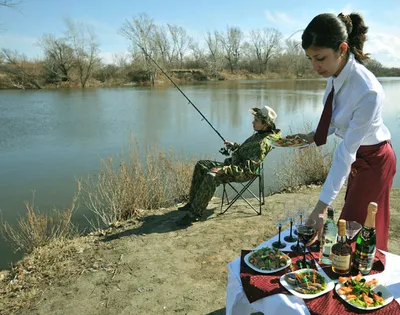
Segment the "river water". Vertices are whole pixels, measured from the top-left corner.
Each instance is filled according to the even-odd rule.
[[[109,88],[30,91],[8,90],[0,91],[0,207],[3,219],[12,223],[25,212],[24,201],[31,201],[35,191],[35,205],[42,209],[64,208],[69,206],[76,188],[76,179],[95,173],[99,170],[100,158],[115,156],[127,147],[132,136],[144,143],[157,143],[166,149],[172,148],[176,152],[182,152],[189,156],[205,156],[222,160],[223,156],[217,152],[222,146],[222,141],[198,113],[174,87],[135,87],[131,88]],[[268,105],[274,108],[278,114],[277,125],[284,134],[296,132],[303,128],[305,123],[317,123],[322,109],[321,103],[326,81],[322,80],[256,80],[221,82],[211,82],[195,85],[186,85],[181,87],[185,93],[210,121],[226,140],[241,142],[252,134],[252,117],[248,111],[250,107]],[[380,78],[386,94],[384,120],[391,132],[395,149],[400,148],[400,107],[397,101],[400,97],[400,78]],[[15,253],[0,239],[0,269],[7,268],[10,263],[21,257]],[[269,161],[276,161],[282,153],[281,149],[270,152]],[[274,187],[274,180],[266,180],[266,189]],[[394,187],[400,187],[400,174],[396,175]],[[266,172],[272,175],[272,171],[267,165]]]

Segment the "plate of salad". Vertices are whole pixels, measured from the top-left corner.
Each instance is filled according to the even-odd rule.
[[[247,265],[254,270],[258,272],[267,274],[276,272],[285,269],[291,265],[291,258],[287,255],[278,249],[268,247],[264,247],[257,250],[255,250],[245,255],[244,260]]]
[[[271,147],[272,146],[276,148],[282,148],[291,147],[300,148],[309,146],[309,144],[306,139],[302,139],[301,137],[297,136],[291,136],[289,135],[285,137],[273,140],[270,140]]]
[[[374,310],[386,306],[393,300],[393,296],[389,290],[377,279],[375,275],[362,276],[360,273],[356,277],[340,277],[335,289],[339,296],[346,302],[354,307],[364,310]]]
[[[314,269],[300,269],[283,275],[280,279],[281,284],[290,292],[295,295],[303,299],[311,299],[322,295],[332,290],[335,286],[333,282],[324,272],[320,272]]]

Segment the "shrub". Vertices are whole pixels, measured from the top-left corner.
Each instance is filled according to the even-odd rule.
[[[97,176],[91,176],[82,182],[83,196],[86,207],[96,215],[104,225],[108,226],[112,223],[140,215],[141,210],[172,206],[176,203],[186,200],[188,196],[194,164],[194,160],[179,159],[172,150],[166,151],[156,146],[146,145],[141,155],[141,148],[138,142],[134,142],[128,149],[128,153],[119,155],[116,163],[112,157],[101,161],[101,170]]]
[[[25,205],[27,212],[25,217],[21,217],[18,219],[15,227],[6,222],[1,219],[0,226],[0,231],[3,237],[11,246],[16,251],[21,251],[25,253],[30,253],[35,249],[46,245],[56,240],[70,239],[79,234],[76,227],[71,222],[72,216],[78,207],[77,202],[80,192],[80,185],[78,181],[78,192],[74,197],[70,208],[64,210],[54,209],[53,212],[49,213],[42,211],[34,206],[34,195],[31,203],[25,201]]]

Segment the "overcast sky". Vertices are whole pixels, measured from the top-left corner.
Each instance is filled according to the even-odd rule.
[[[369,29],[368,40],[365,45],[365,52],[369,52],[374,58],[386,66],[400,67],[400,1],[367,1],[363,0],[351,1],[301,1],[287,0],[283,1],[239,0],[153,0],[107,0],[19,0],[19,5],[13,9],[0,7],[0,48],[11,48],[30,57],[42,57],[42,51],[36,44],[38,38],[47,32],[61,37],[66,29],[65,18],[91,25],[99,39],[101,55],[105,62],[111,62],[113,54],[127,51],[129,42],[117,33],[125,21],[145,12],[158,25],[174,24],[182,27],[200,44],[208,31],[225,31],[227,26],[238,27],[246,34],[249,30],[266,27],[278,29],[286,38],[305,27],[315,15],[326,12],[337,13],[357,12],[362,14]],[[293,37],[300,40],[300,31]]]

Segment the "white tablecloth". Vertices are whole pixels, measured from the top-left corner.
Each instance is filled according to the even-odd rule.
[[[226,315],[243,315],[250,314],[254,312],[262,312],[266,315],[272,315],[277,314],[281,315],[302,314],[310,314],[306,305],[302,299],[293,295],[283,294],[276,294],[256,301],[250,304],[243,290],[240,277],[240,256],[228,264],[228,279],[226,301]],[[376,278],[388,288],[398,303],[400,303],[400,256],[384,252],[386,256],[386,263],[385,270],[381,273],[376,275]],[[278,235],[256,247],[271,246],[272,242],[277,241]],[[283,231],[281,236],[283,241],[283,237],[289,234],[289,229]],[[290,246],[295,243],[287,243],[287,247],[281,250],[285,251],[290,250]]]

